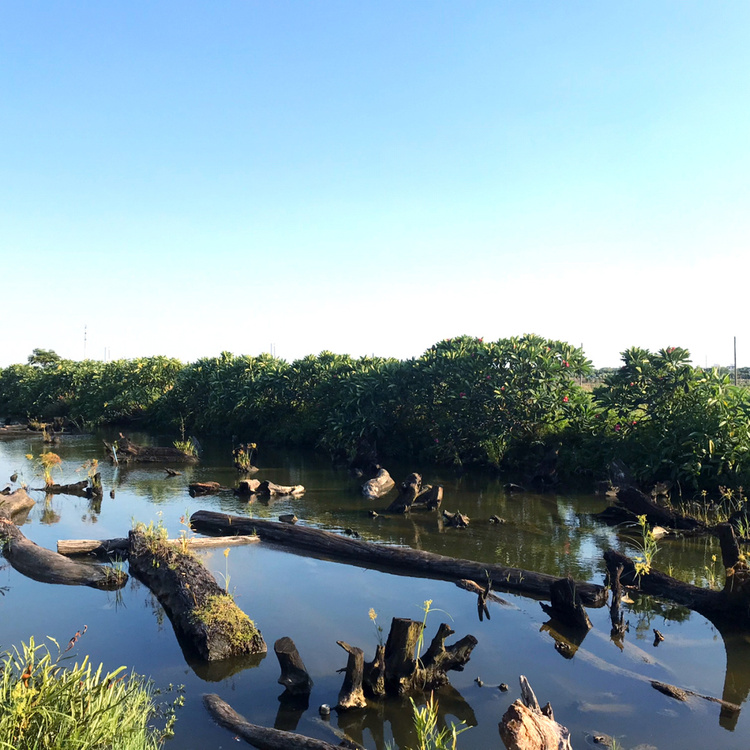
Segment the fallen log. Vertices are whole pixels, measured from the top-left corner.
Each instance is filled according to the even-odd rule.
[[[741,706],[722,699],[698,693],[694,691],[680,688],[670,684],[664,683],[654,680],[649,680],[650,683],[653,688],[665,695],[681,702],[687,702],[690,697],[694,697],[721,705],[722,709],[739,713],[741,710]]]
[[[289,486],[279,485],[269,481],[264,481],[259,483],[257,489],[255,490],[256,494],[263,496],[274,496],[278,495],[297,496],[304,494],[305,490],[304,486],[300,485]]]
[[[380,468],[375,477],[369,480],[362,485],[362,495],[370,500],[377,499],[384,496],[395,486],[395,482],[385,468]]]
[[[153,592],[169,617],[178,640],[206,661],[220,660],[232,656],[266,652],[266,645],[260,632],[252,621],[237,605],[224,589],[220,588],[211,574],[197,557],[180,549],[179,545],[168,544],[157,535],[135,530],[129,533],[129,563],[131,572]]]
[[[110,444],[104,441],[108,458],[112,461],[118,463],[153,463],[172,462],[192,464],[198,463],[198,457],[184,452],[173,446],[142,446],[132,442],[121,433],[117,443]]]
[[[208,694],[203,696],[204,705],[212,716],[218,723],[260,750],[341,750],[346,747],[352,750],[365,750],[362,746],[350,741],[346,741],[336,745],[323,741],[286,731],[259,726],[249,722],[216,694]]]
[[[245,479],[240,481],[236,490],[235,489],[235,494],[239,496],[244,497],[257,493],[259,487],[261,483],[260,480],[254,479]]]
[[[693,531],[706,529],[705,524],[698,520],[689,516],[679,514],[658,505],[649,497],[634,487],[630,486],[624,486],[617,493],[618,504],[626,510],[636,515],[646,515],[648,522],[652,525],[659,525],[674,529],[689,530]]]
[[[314,528],[203,510],[194,513],[190,520],[191,528],[198,532],[216,535],[247,534],[256,533],[263,540],[339,562],[353,563],[365,567],[376,567],[394,574],[434,578],[455,582],[465,578],[484,585],[489,575],[492,580],[492,588],[548,599],[550,586],[558,577],[516,568],[509,568],[498,565],[448,557],[424,551],[373,543]],[[576,588],[585,606],[596,607],[603,606],[606,601],[606,592],[602,586],[585,582],[576,582]]]
[[[520,678],[522,699],[514,702],[505,713],[499,726],[500,737],[508,750],[572,750],[569,730],[555,721],[549,702],[542,710],[526,678],[522,674]]]
[[[5,516],[9,518],[21,512],[30,510],[36,503],[22,487],[10,494],[4,495],[0,495],[0,516]]]
[[[3,543],[4,555],[18,572],[39,582],[67,585],[82,585],[105,590],[117,590],[124,586],[128,578],[127,574],[120,570],[71,560],[53,551],[41,547],[26,538],[16,525],[6,517],[0,516],[0,539]]]
[[[233,488],[226,487],[217,482],[212,481],[210,482],[196,482],[188,484],[188,490],[191,497],[202,496],[221,493],[219,492],[234,492]]]
[[[469,517],[459,511],[455,513],[451,513],[447,510],[443,510],[442,516],[445,524],[452,527],[461,528],[465,528],[469,525],[470,521]]]
[[[115,538],[102,540],[57,540],[57,553],[67,556],[88,555],[99,558],[118,557],[127,558],[129,550],[129,538]],[[228,536],[224,537],[188,537],[164,540],[168,544],[184,546],[192,550],[222,547],[256,543],[260,541],[259,536]]]
[[[425,485],[412,504],[412,509],[420,509],[435,510],[439,509],[443,499],[443,487],[440,485],[433,486],[429,485]]]
[[[417,473],[411,473],[405,480],[397,485],[398,495],[385,511],[387,513],[404,513],[408,512],[421,490],[422,476]]]
[[[48,485],[38,491],[43,491],[47,494],[64,494],[87,498],[97,497],[101,497],[103,493],[100,474],[96,474],[97,479],[93,478],[91,482],[87,479],[78,482],[64,485],[52,484]]]

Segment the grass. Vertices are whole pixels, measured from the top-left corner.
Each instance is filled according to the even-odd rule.
[[[258,637],[259,633],[254,623],[237,605],[232,597],[224,592],[208,597],[204,604],[194,609],[193,616],[208,628],[219,628],[233,646],[238,649],[244,649]]]
[[[167,722],[168,729],[161,733],[147,724],[158,715],[151,684],[134,674],[127,675],[125,666],[107,673],[101,664],[94,670],[87,657],[70,667],[61,666],[61,653],[54,661],[47,645],[37,645],[32,637],[27,644],[12,648],[0,655],[0,749],[20,750],[156,750],[170,733],[174,717]]]
[[[439,715],[438,704],[432,693],[424,706],[419,709],[411,699],[414,725],[417,736],[417,744],[414,748],[410,748],[406,750],[456,750],[458,735],[470,728],[462,722],[457,726],[451,723],[450,728],[446,727],[438,729],[438,719]]]

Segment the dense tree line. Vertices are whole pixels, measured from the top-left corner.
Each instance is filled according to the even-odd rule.
[[[375,446],[381,456],[401,455],[455,465],[478,464],[521,473],[529,471],[552,452],[558,456],[558,474],[569,480],[580,475],[603,478],[612,458],[622,459],[643,483],[661,480],[678,481],[684,491],[717,490],[721,486],[737,488],[750,481],[750,401],[748,390],[731,386],[729,375],[690,366],[688,351],[673,347],[653,353],[636,347],[623,353],[623,366],[608,373],[602,384],[592,388],[585,383],[593,371],[582,350],[564,342],[529,335],[488,342],[467,336],[440,341],[416,359],[354,358],[325,351],[290,363],[265,354],[256,357],[226,353],[187,364],[161,356],[108,362],[64,360],[51,351],[35,350],[27,363],[0,369],[0,413],[9,420],[66,418],[83,428],[137,420],[147,427],[165,430],[183,429],[199,435],[234,435],[243,440],[324,448],[334,457],[349,459],[364,446]]]

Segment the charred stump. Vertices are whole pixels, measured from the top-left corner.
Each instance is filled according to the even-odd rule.
[[[312,688],[313,682],[308,673],[292,639],[288,637],[282,637],[275,642],[274,651],[278,659],[281,670],[281,675],[278,680],[279,684],[283,685],[288,693],[292,695],[309,695]]]
[[[211,574],[197,557],[153,535],[136,530],[129,533],[129,562],[131,572],[153,592],[169,617],[178,639],[205,661],[212,661],[240,655],[266,652],[266,645],[260,632],[252,621],[217,583]]]
[[[337,710],[346,710],[354,708],[364,708],[367,704],[363,689],[364,663],[364,653],[362,649],[354,647],[343,641],[337,641],[338,645],[342,647],[348,654],[347,667],[343,670],[345,675],[343,684],[338,697]]]
[[[554,582],[550,587],[551,605],[540,603],[541,607],[548,616],[570,627],[587,631],[593,627],[576,590],[575,582],[569,577]]]

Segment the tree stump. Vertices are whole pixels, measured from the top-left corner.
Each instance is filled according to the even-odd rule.
[[[343,641],[337,641],[338,645],[342,647],[349,654],[345,674],[344,682],[338,697],[337,710],[346,710],[354,708],[364,708],[367,704],[363,689],[364,654],[362,649],[351,646]]]
[[[564,624],[577,629],[590,630],[592,625],[577,593],[574,581],[569,577],[554,582],[550,587],[551,605],[540,603],[541,607],[548,616]]]
[[[288,693],[295,695],[308,695],[312,689],[313,683],[291,638],[283,636],[274,643],[274,651],[278,659],[281,670],[281,675],[278,680],[279,684],[284,685]]]
[[[406,513],[411,507],[421,490],[422,476],[417,473],[412,473],[403,481],[398,486],[398,495],[392,503],[388,507],[385,512],[390,513]]]

